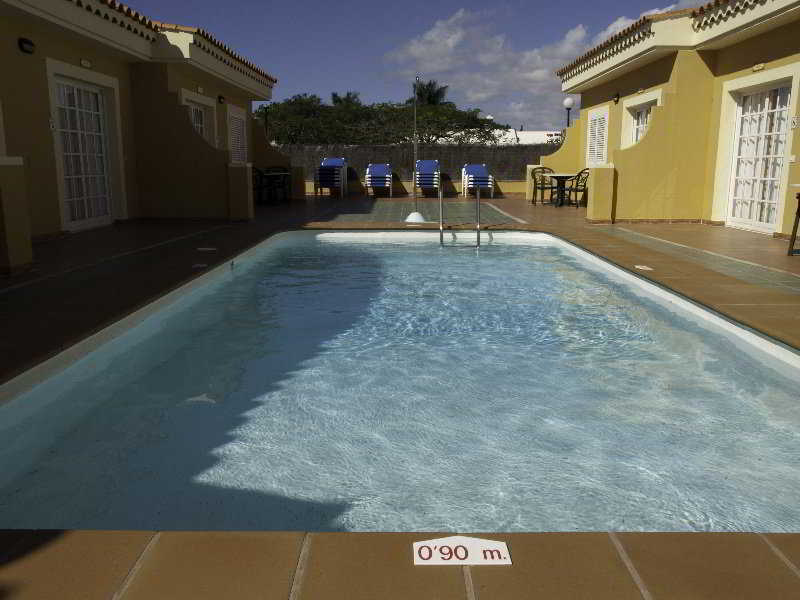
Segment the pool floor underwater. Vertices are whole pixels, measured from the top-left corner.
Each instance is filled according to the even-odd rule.
[[[0,453],[0,527],[111,529],[240,529],[386,531],[685,531],[793,531],[800,527],[796,490],[800,488],[800,416],[794,384],[695,323],[640,297],[554,245],[485,244],[479,252],[467,246],[439,248],[437,243],[365,243],[299,234],[271,242],[258,263],[159,316],[115,352],[85,360],[59,378],[0,408],[0,433],[10,442]]]

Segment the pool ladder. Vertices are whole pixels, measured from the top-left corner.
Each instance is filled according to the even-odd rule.
[[[476,234],[476,247],[480,248],[480,186],[476,186],[475,218]],[[439,222],[440,244],[443,247],[443,195],[440,187],[439,196]]]

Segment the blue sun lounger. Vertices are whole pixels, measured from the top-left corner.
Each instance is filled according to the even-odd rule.
[[[347,189],[347,163],[345,158],[329,158],[325,157],[315,172],[314,187],[315,196],[323,188],[338,188],[340,192],[341,199],[346,195]]]
[[[380,163],[374,164],[370,163],[367,168],[365,180],[365,186],[369,193],[369,188],[372,188],[374,197],[376,188],[388,188],[389,192],[389,197],[392,197],[392,169],[390,164],[386,163]]]
[[[463,196],[466,197],[469,190],[479,188],[489,188],[492,199],[494,194],[494,180],[493,176],[489,174],[485,164],[465,164],[462,170],[462,188]]]
[[[415,165],[414,178],[414,184],[416,188],[425,189],[436,189],[440,198],[442,197],[441,177],[439,164],[439,160],[417,160]]]

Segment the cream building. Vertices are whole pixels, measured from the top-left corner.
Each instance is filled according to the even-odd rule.
[[[279,160],[267,146],[262,127],[254,126],[250,102],[269,99],[277,80],[202,29],[156,22],[113,0],[0,0],[0,38],[4,39],[0,64],[3,84],[0,88],[0,270],[14,271],[32,262],[32,239],[106,225],[135,217],[249,219],[253,214],[251,165]]]
[[[700,7],[646,16],[558,71],[564,93],[581,95],[581,115],[567,131],[565,143],[558,152],[542,159],[543,165],[561,172],[590,168],[587,218],[595,223],[628,220],[705,222],[786,237],[790,232],[798,201],[789,184],[800,183],[798,109],[800,78],[800,0],[717,0]]]

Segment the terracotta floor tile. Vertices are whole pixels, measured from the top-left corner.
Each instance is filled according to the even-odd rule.
[[[150,600],[163,598],[171,600],[234,599],[284,600],[288,597],[304,534],[300,532],[163,532],[144,557],[137,572],[122,595],[121,600]]]
[[[153,535],[151,532],[112,532],[83,531],[79,532],[37,532],[25,538],[23,544],[15,548],[10,561],[0,565],[0,590],[3,600],[51,599],[66,600],[108,600],[118,590]]]
[[[788,534],[767,534],[766,536],[786,557],[798,569],[800,569],[800,533],[790,533]]]
[[[623,533],[618,535],[639,574],[653,597],[658,600],[762,600],[800,598],[800,578],[790,571],[757,535],[729,533]]]
[[[613,600],[641,600],[641,596],[632,578],[606,533],[538,533],[534,534],[481,534],[477,536],[506,542],[512,555],[513,566],[471,566],[473,582],[479,599],[511,600],[525,598],[539,598],[551,600]]]
[[[789,305],[800,306],[800,295],[762,287],[751,284],[715,283],[711,285],[703,281],[685,279],[681,281],[674,281],[674,289],[682,293],[706,304],[752,304],[775,305]]]
[[[446,536],[433,533],[413,534],[386,533],[382,534],[358,533],[313,533],[309,557],[298,600],[465,600],[465,586],[461,567],[441,566],[413,566],[412,542]]]

